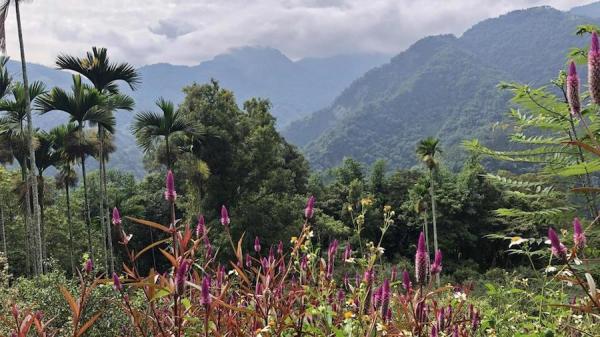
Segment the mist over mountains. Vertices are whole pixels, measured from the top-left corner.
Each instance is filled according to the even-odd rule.
[[[508,96],[496,87],[502,81],[516,81],[538,86],[548,84],[566,64],[566,53],[573,47],[581,47],[587,44],[587,40],[574,34],[578,25],[597,22],[597,20],[546,7],[538,7],[513,12],[478,23],[459,37],[448,35],[429,37],[422,39],[384,65],[371,70],[354,82],[337,97],[332,105],[290,125],[283,133],[288,140],[302,147],[314,168],[325,168],[337,165],[346,155],[368,164],[382,157],[394,166],[409,167],[416,164],[415,145],[422,137],[433,136],[440,138],[445,152],[444,156],[450,166],[460,164],[465,155],[460,146],[462,140],[474,138],[490,143],[503,139],[502,132],[493,132],[492,125],[503,120],[508,110]]]

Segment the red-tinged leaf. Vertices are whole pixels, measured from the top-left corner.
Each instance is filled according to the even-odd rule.
[[[572,188],[571,191],[577,193],[600,193],[600,188],[594,187],[575,187],[577,188]]]
[[[159,248],[159,251],[169,260],[172,265],[172,266],[176,267],[177,266],[177,262],[174,256],[166,251],[162,249]]]
[[[78,320],[80,314],[79,309],[79,308],[76,301],[71,294],[65,287],[61,286],[60,285],[60,290],[68,304],[71,310],[74,324],[76,320]]]
[[[19,335],[23,336],[27,336],[28,333],[32,324],[33,324],[33,315],[31,314],[27,314],[24,318],[19,328]]]
[[[580,141],[569,141],[564,143],[567,143],[565,144],[577,146],[586,151],[594,154],[598,156],[600,156],[600,149],[597,148],[593,146]]]
[[[157,223],[141,219],[129,217],[125,217],[128,219],[139,224],[140,224],[157,229],[158,229],[166,233],[171,233],[171,230],[167,227]]]
[[[241,277],[245,283],[249,285],[250,283],[250,282],[246,275],[245,276],[245,272],[234,263],[230,261],[230,263],[232,266],[236,271],[239,277]]]
[[[100,311],[93,316],[79,329],[78,330],[76,336],[79,337],[83,335],[95,322],[102,314]]]
[[[170,240],[170,238],[167,238],[153,243],[147,246],[139,252],[134,256],[134,260],[136,260],[142,255],[146,252],[155,247]]]
[[[245,231],[241,236],[239,240],[238,241],[236,253],[238,260],[239,261],[243,263],[243,256],[242,247],[242,243],[245,233]]]

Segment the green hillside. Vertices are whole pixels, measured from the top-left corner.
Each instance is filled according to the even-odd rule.
[[[429,37],[419,41],[384,65],[370,71],[351,85],[327,108],[291,125],[283,132],[288,140],[302,147],[315,169],[337,166],[344,157],[350,156],[369,164],[380,158],[384,158],[394,165],[409,167],[416,163],[414,152],[416,142],[427,135],[440,137],[444,145],[446,161],[452,166],[461,162],[464,156],[458,144],[463,140],[476,137],[484,140],[502,138],[491,131],[494,123],[502,120],[508,109],[507,97],[495,87],[502,81],[520,81],[536,85],[543,85],[556,75],[566,62],[564,51],[574,46],[583,46],[586,42],[574,35],[577,24],[589,23],[590,19],[577,16],[547,7],[539,7],[513,12],[475,25],[459,38],[449,35]]]

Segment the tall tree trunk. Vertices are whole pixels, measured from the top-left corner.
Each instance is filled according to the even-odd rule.
[[[104,150],[106,131],[103,127],[99,126],[100,142],[100,150],[101,148],[100,157],[101,169],[100,173],[101,177],[101,186],[103,203],[105,208],[103,210],[106,217],[105,227],[106,229],[106,238],[108,254],[108,269],[111,275],[114,271],[114,257],[112,237],[112,232],[110,218],[111,220],[111,214],[109,205],[108,200],[107,185],[106,166],[106,159],[105,155]]]
[[[8,259],[7,245],[6,240],[5,222],[4,207],[4,199],[1,195],[0,198],[0,229],[2,233],[2,244],[4,256]]]
[[[70,200],[69,183],[68,180],[65,184],[66,199],[67,213],[67,218],[68,224],[67,224],[69,239],[69,253],[71,270],[71,274],[75,276],[75,269],[73,240],[72,226],[72,222],[71,207]]]
[[[438,240],[437,233],[436,210],[435,195],[434,178],[433,169],[430,169],[430,191],[432,207],[432,219],[434,239],[434,255],[438,250]],[[440,283],[439,274],[440,273],[436,274],[436,283],[439,288]]]
[[[105,208],[107,217],[106,223],[107,239],[109,255],[109,271],[111,275],[115,270],[114,255],[112,237],[111,218],[111,214],[110,207],[108,201],[107,181],[106,168],[106,158],[104,157],[104,153],[102,153],[102,170],[101,172],[103,184],[102,184]],[[101,141],[102,146],[103,146],[105,131],[103,128],[103,135]]]
[[[85,163],[85,155],[82,150],[80,153],[81,159],[82,178],[83,182],[84,196],[85,220],[86,221],[87,233],[88,249],[89,257],[93,263],[94,262],[94,258],[92,241],[91,228],[91,218],[89,204],[87,189],[87,181]],[[84,135],[83,128],[83,124],[79,124],[80,140],[80,150],[83,146],[83,139]]]
[[[16,16],[20,49],[24,91],[28,129],[28,142],[30,166],[30,181],[33,193],[33,222],[34,228],[33,232],[34,236],[35,252],[36,267],[35,274],[43,274],[42,266],[43,264],[41,242],[41,212],[37,193],[38,189],[37,176],[36,172],[37,168],[35,164],[35,151],[33,147],[33,125],[31,113],[31,106],[30,102],[26,62],[20,15],[19,0],[15,1]]]
[[[170,137],[166,136],[165,137],[167,160],[167,168],[168,170],[171,169],[171,158],[170,151],[169,138]]]
[[[103,173],[104,155],[104,134],[102,126],[98,124],[99,150],[99,154],[98,158],[99,166],[99,190],[100,194],[99,201],[99,208],[100,224],[102,229],[103,237],[104,259],[104,265],[107,272],[109,271],[109,254],[107,244],[108,239],[107,238],[106,221],[104,189],[104,177]],[[111,275],[112,273],[108,274]]]
[[[45,222],[45,212],[44,214],[45,209],[44,205],[45,191],[45,184],[42,171],[40,171],[39,202],[40,200],[40,211],[41,227],[40,225],[41,233],[41,239],[42,257],[44,261],[47,259],[47,247],[46,243]]]
[[[31,218],[31,209],[29,187],[27,169],[26,162],[27,162],[25,154],[23,156],[23,160],[21,164],[21,175],[22,181],[24,185],[25,190],[24,205],[24,221],[26,233],[25,247],[26,259],[26,265],[27,273],[31,275],[35,274],[35,269],[34,264],[35,264],[33,239],[32,235],[31,226],[32,219]]]
[[[428,227],[428,220],[427,213],[425,210],[423,218],[424,220],[423,226],[425,238],[427,254],[430,256],[429,240]]]

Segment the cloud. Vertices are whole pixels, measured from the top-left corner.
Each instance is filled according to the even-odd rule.
[[[22,11],[27,60],[52,66],[57,53],[82,54],[94,45],[108,47],[112,56],[139,65],[161,62],[193,65],[236,47],[251,45],[272,46],[292,58],[327,56],[346,53],[398,53],[420,38],[430,34],[453,33],[459,35],[478,21],[503,14],[511,10],[543,5],[550,5],[559,9],[566,9],[591,1],[562,0],[278,0],[97,0],[92,3],[79,0],[38,0],[21,5]],[[18,60],[18,48],[13,11],[7,22],[7,40],[9,55]]]

